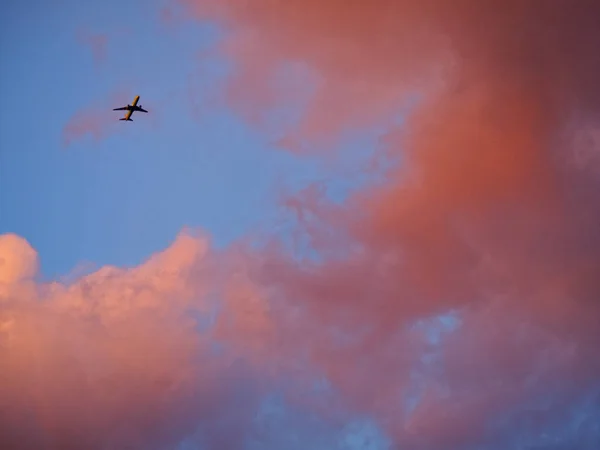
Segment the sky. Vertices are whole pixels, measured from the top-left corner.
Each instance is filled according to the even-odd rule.
[[[66,0],[50,4],[8,2],[0,24],[0,357],[3,362],[0,403],[0,444],[17,449],[334,449],[347,450],[596,449],[600,444],[600,366],[595,355],[600,336],[600,118],[598,5],[592,1],[509,0],[500,9],[491,1],[378,0],[367,3],[336,0],[163,0],[89,3]],[[131,122],[119,122],[120,110],[137,95],[148,114],[134,113]]]
[[[98,264],[134,265],[171,241],[183,226],[199,226],[210,231],[217,243],[226,244],[276,209],[273,184],[283,180],[295,189],[326,176],[315,161],[300,161],[288,153],[278,152],[272,136],[263,136],[226,108],[210,108],[202,104],[216,90],[220,75],[228,71],[224,58],[203,58],[200,54],[218,39],[218,28],[208,22],[170,24],[163,10],[167,6],[159,2],[110,2],[96,7],[69,1],[59,8],[44,7],[41,3],[29,14],[27,5],[14,2],[8,9],[3,25],[2,134],[2,232],[14,232],[25,237],[41,254],[42,273],[49,277],[66,274],[83,261]],[[141,95],[141,105],[153,110],[151,117],[133,117],[135,127],[124,128],[117,120],[119,113],[110,110],[130,103],[135,95]],[[23,39],[22,30],[28,27],[36,30]]]

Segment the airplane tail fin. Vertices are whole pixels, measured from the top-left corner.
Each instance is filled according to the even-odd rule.
[[[123,118],[118,119],[121,121],[133,121],[130,117],[129,119]]]

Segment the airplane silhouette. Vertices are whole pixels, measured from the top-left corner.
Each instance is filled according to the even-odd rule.
[[[128,106],[113,109],[114,111],[121,110],[126,110],[127,112],[125,116],[125,117],[119,119],[119,120],[124,121],[132,121],[131,116],[133,112],[138,111],[146,113],[149,112],[142,108],[142,105],[137,106],[137,102],[138,102],[140,97],[138,94],[134,99],[131,105],[126,105]]]

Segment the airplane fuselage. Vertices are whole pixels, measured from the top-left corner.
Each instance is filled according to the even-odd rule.
[[[131,120],[130,118],[133,113],[138,102],[140,97],[139,98],[139,95],[135,97],[131,105],[128,105],[128,110],[124,119],[124,120],[128,121]]]

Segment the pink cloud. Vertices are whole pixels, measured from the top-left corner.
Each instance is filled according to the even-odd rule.
[[[81,139],[87,135],[91,135],[92,139],[97,142],[102,140],[109,136],[114,129],[114,117],[110,117],[109,113],[105,110],[98,107],[92,107],[92,108],[81,110],[75,113],[63,129],[63,145],[67,147],[77,140]]]
[[[244,2],[240,1],[181,0],[197,18],[219,21],[230,33],[220,48],[239,68],[226,87],[227,102],[247,117],[259,116],[283,100],[267,81],[288,60],[305,63],[317,75],[317,88],[304,116],[287,136],[294,141],[327,141],[345,129],[383,124],[416,93],[422,94],[420,104],[401,127],[391,130],[380,151],[401,157],[402,165],[387,176],[387,184],[356,194],[339,210],[312,196],[288,202],[311,219],[303,230],[325,262],[301,262],[284,255],[275,256],[263,275],[290,307],[300,309],[299,327],[309,326],[315,341],[306,343],[332,381],[361,407],[376,413],[398,440],[433,446],[471,444],[490,438],[485,431],[494,419],[562,383],[571,394],[590,388],[600,376],[600,368],[591,356],[600,332],[598,327],[600,288],[600,241],[596,230],[600,221],[598,171],[592,170],[597,144],[588,130],[596,129],[600,91],[595,80],[600,74],[599,31],[592,18],[600,14],[596,2],[569,3],[514,0],[499,10],[490,3],[468,0],[450,4],[438,1],[412,2],[384,0],[359,4],[337,1]],[[417,319],[457,310],[466,322],[444,350],[450,354],[435,382],[445,383],[452,394],[432,394],[408,422],[421,431],[414,442],[392,406],[406,385],[415,360],[397,361],[397,354],[414,355],[402,331]],[[355,336],[343,352],[333,330]],[[586,127],[585,160],[572,146],[584,144],[576,131]],[[541,379],[539,388],[530,387],[535,376]],[[554,360],[556,367],[548,368],[546,359]],[[461,386],[460,379],[469,379],[469,386]],[[486,382],[493,373],[495,384]]]
[[[133,97],[131,89],[125,89],[121,88],[111,93],[101,101],[97,101],[84,106],[73,114],[63,128],[62,133],[62,142],[64,147],[69,147],[75,142],[83,139],[89,135],[94,142],[100,142],[122,129],[122,123],[118,119],[123,116],[117,115],[123,112],[112,111],[113,108],[123,106],[131,102]]]
[[[35,284],[32,278],[35,273],[37,257],[27,242],[15,235],[0,236],[1,276],[0,353],[3,363],[3,381],[0,387],[0,408],[5,426],[0,434],[0,442],[19,442],[18,448],[93,448],[99,445],[145,447],[149,445],[172,445],[188,435],[192,436],[203,423],[209,427],[208,438],[220,448],[237,448],[258,400],[257,387],[252,385],[252,365],[235,361],[235,354],[226,354],[219,358],[210,356],[211,339],[195,332],[196,321],[186,313],[191,308],[201,313],[211,307],[208,298],[214,272],[211,268],[209,243],[205,237],[182,233],[168,250],[155,255],[139,267],[126,270],[105,267],[68,285],[57,283]],[[247,286],[232,280],[227,296],[239,311],[233,317],[234,334],[244,336],[249,346],[269,323],[268,317],[257,320],[251,310],[259,308],[262,301],[258,296],[245,306]],[[224,422],[225,431],[210,431],[211,426],[220,422]],[[238,395],[244,395],[244,401],[235,402]],[[22,435],[28,429],[35,429],[35,433]],[[247,380],[240,371],[248,371]],[[29,411],[26,419],[21,415]]]

